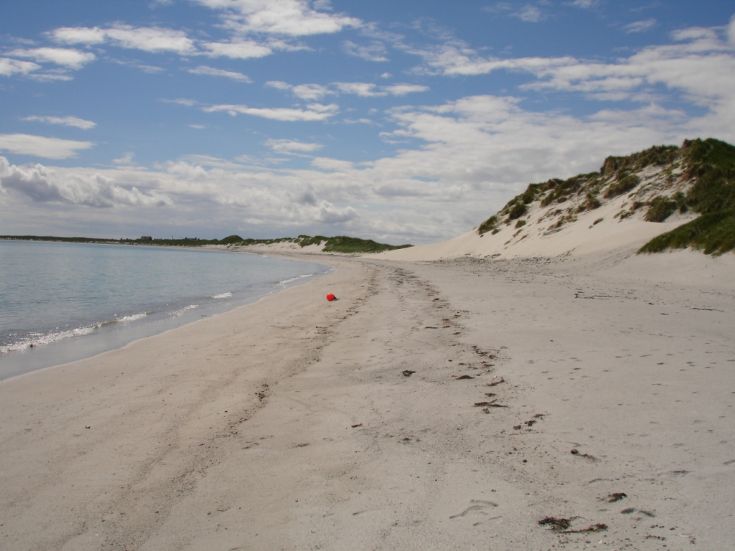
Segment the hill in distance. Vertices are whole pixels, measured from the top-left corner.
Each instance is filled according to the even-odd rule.
[[[345,236],[335,236],[331,237],[302,235],[294,238],[262,239],[244,239],[235,235],[224,239],[219,243],[232,246],[255,247],[259,246],[285,249],[299,251],[351,254],[357,254],[376,253],[411,247],[411,245],[393,245],[381,243],[371,240]]]
[[[375,241],[346,236],[335,236],[331,237],[302,235],[291,237],[268,239],[259,239],[243,238],[234,234],[221,239],[202,239],[194,237],[174,238],[154,238],[150,236],[144,236],[137,239],[116,239],[85,237],[73,237],[26,235],[0,235],[0,239],[78,243],[123,244],[130,245],[198,247],[205,246],[251,247],[256,246],[315,252],[339,253],[346,254],[376,253],[408,247],[412,245],[393,245],[381,243]]]

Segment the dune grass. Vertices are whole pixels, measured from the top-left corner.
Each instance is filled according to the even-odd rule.
[[[735,147],[718,139],[686,141],[683,146],[686,166],[686,175],[696,181],[682,202],[679,197],[680,207],[688,208],[700,214],[698,218],[655,238],[644,245],[639,252],[644,253],[652,253],[674,248],[684,248],[691,247],[701,250],[707,254],[722,254],[735,249]]]

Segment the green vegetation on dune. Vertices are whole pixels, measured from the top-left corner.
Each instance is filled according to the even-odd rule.
[[[412,246],[407,244],[397,246],[380,243],[374,241],[344,236],[326,237],[326,243],[324,247],[324,252],[334,252],[355,254],[358,253],[374,253],[410,247]]]
[[[646,221],[653,222],[663,222],[672,214],[677,210],[682,213],[688,212],[688,208],[686,196],[682,192],[677,192],[671,197],[660,196],[656,197],[648,203],[648,209],[644,217]]]
[[[616,173],[636,171],[652,165],[660,166],[664,166],[673,162],[676,158],[679,152],[679,148],[675,146],[665,145],[658,145],[636,153],[626,156],[610,156],[606,158],[600,171],[602,176],[608,176]]]
[[[612,198],[632,190],[640,184],[640,178],[633,174],[627,174],[611,184],[607,189],[605,193],[605,198]]]
[[[350,254],[375,253],[410,247],[413,245],[392,245],[380,243],[374,241],[346,236],[340,236],[328,237],[319,235],[315,236],[303,235],[299,235],[295,242],[299,244],[302,248],[307,246],[324,244],[323,251]]]
[[[693,247],[701,250],[706,254],[718,255],[735,249],[735,210],[704,214],[690,222],[682,225],[669,232],[656,237],[643,246],[639,252],[644,253],[654,253],[674,248],[682,248]]]
[[[646,253],[658,252],[669,249],[693,247],[701,250],[707,254],[721,254],[735,249],[735,146],[713,139],[702,140],[685,141],[682,147],[685,160],[686,176],[694,180],[694,184],[684,198],[678,197],[679,208],[687,208],[702,215],[696,219],[655,238],[643,246],[639,252]]]
[[[482,236],[489,231],[493,231],[497,228],[498,219],[497,215],[493,215],[486,220],[480,225],[478,229],[478,233]]]
[[[721,254],[735,249],[735,147],[715,139],[686,140],[681,147],[664,145],[655,146],[631,155],[607,157],[599,171],[580,175],[565,179],[553,178],[545,182],[529,184],[525,191],[512,199],[498,212],[484,221],[476,230],[480,235],[499,232],[505,225],[520,228],[526,225],[532,208],[547,208],[536,221],[545,224],[545,232],[552,232],[576,220],[578,214],[600,208],[606,201],[627,195],[621,200],[622,208],[614,217],[620,220],[633,216],[639,209],[643,209],[643,218],[649,222],[663,222],[676,212],[695,212],[700,217],[650,241],[638,252],[656,252],[672,248],[694,247],[708,254]]]

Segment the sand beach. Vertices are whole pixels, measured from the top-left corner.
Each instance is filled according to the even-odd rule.
[[[735,296],[733,255],[713,259],[691,251],[639,257],[629,248],[592,256],[494,260],[464,258],[435,262],[408,262],[369,258],[316,257],[336,268],[332,273],[249,305],[88,359],[1,382],[0,469],[0,548],[18,550],[150,549],[726,549],[735,541],[735,432],[732,421],[735,398]],[[323,298],[330,290],[340,299],[330,303]]]

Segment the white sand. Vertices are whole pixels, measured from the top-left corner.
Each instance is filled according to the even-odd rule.
[[[133,343],[118,351],[0,383],[0,548],[13,550],[346,549],[729,549],[735,541],[735,340],[735,254],[712,260],[691,252],[631,258],[630,250],[555,260],[521,259],[491,262],[469,259],[431,264],[328,258],[339,269],[323,278],[264,299],[260,303]],[[546,516],[570,518],[572,531],[604,523],[608,529],[590,533],[556,533],[537,524]],[[329,290],[341,299],[333,304],[323,300]],[[620,501],[607,503],[613,493],[626,493]],[[481,401],[508,407],[474,406]]]

